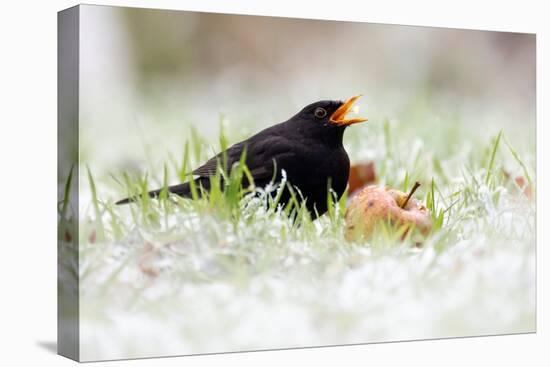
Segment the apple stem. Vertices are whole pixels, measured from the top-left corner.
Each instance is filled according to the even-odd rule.
[[[401,209],[404,209],[412,196],[416,190],[417,190],[419,186],[420,188],[420,184],[417,180],[414,185],[408,195],[406,199],[401,206]]]

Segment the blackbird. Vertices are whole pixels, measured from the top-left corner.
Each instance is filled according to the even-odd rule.
[[[245,163],[257,187],[264,187],[271,183],[281,182],[284,169],[288,183],[297,190],[294,195],[304,200],[306,208],[315,219],[327,211],[329,187],[333,190],[339,199],[346,189],[350,168],[349,158],[343,146],[343,135],[346,128],[352,124],[368,121],[364,118],[346,118],[354,103],[361,96],[354,96],[344,102],[340,101],[325,100],[310,104],[288,120],[270,127],[218,154],[191,173],[197,177],[194,181],[197,188],[201,187],[206,191],[210,190],[211,176],[216,174],[222,160],[229,167],[238,162],[245,151]],[[190,183],[185,183],[168,187],[169,192],[184,197],[192,197]],[[280,203],[285,204],[291,200],[291,192],[285,188],[280,198]],[[117,201],[117,205],[136,201],[136,196]],[[162,189],[148,192],[149,197],[158,197]]]

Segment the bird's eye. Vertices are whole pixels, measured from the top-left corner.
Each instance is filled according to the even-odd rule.
[[[315,109],[314,113],[315,117],[319,118],[323,118],[327,115],[327,111],[323,108],[319,107]]]

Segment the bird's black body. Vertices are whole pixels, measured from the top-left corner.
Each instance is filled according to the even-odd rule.
[[[239,161],[245,148],[245,161],[257,187],[264,187],[271,182],[280,182],[282,178],[282,170],[286,172],[287,181],[294,187],[299,189],[307,208],[314,217],[324,214],[327,210],[328,191],[330,187],[340,199],[347,186],[350,165],[348,156],[343,146],[343,135],[347,125],[334,123],[330,117],[345,103],[338,101],[320,101],[307,106],[289,120],[270,127],[245,140],[230,147],[225,152],[228,167]],[[210,187],[210,177],[215,174],[223,155],[222,152],[192,172],[198,177],[194,180],[197,187],[201,186],[208,191]],[[192,197],[189,182],[178,185],[169,187],[168,191],[184,197]],[[280,203],[287,203],[291,198],[290,191],[284,190]],[[153,197],[158,196],[160,189],[148,193]],[[120,204],[132,201],[132,199],[123,199]]]

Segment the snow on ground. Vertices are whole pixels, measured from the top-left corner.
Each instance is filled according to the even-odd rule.
[[[290,222],[279,214],[266,214],[262,207],[252,209],[253,222],[245,216],[235,225],[213,213],[194,213],[184,207],[172,215],[172,223],[156,230],[136,228],[117,242],[89,243],[81,248],[80,327],[82,360],[127,358],[343,344],[464,336],[530,332],[535,331],[535,272],[534,209],[527,199],[504,192],[499,205],[486,214],[460,220],[453,227],[451,239],[442,239],[445,227],[419,248],[409,244],[345,243],[341,230],[324,217],[306,228],[290,229]]]

